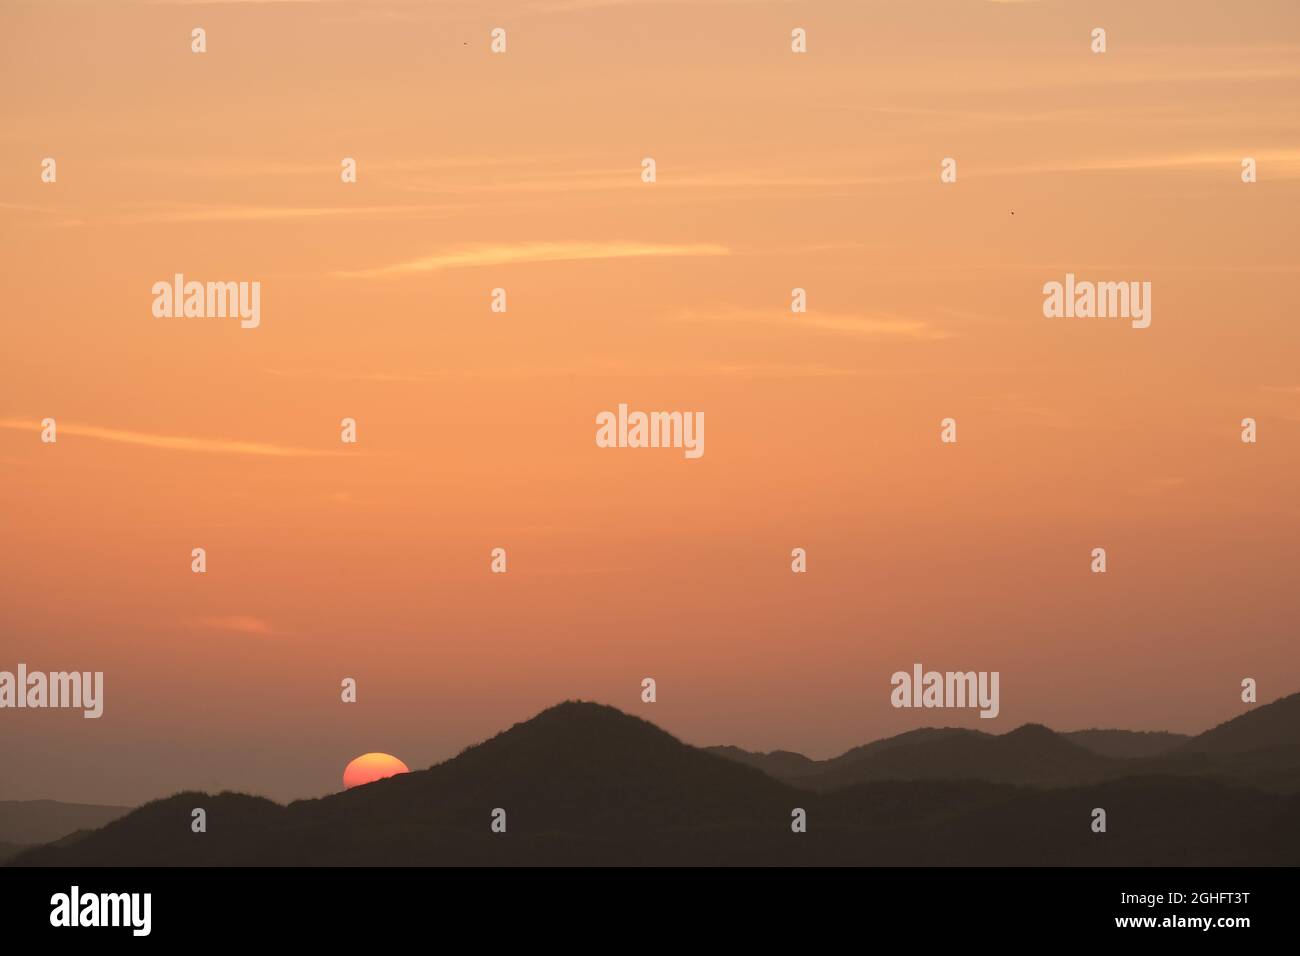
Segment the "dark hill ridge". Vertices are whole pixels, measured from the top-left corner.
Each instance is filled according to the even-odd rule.
[[[752,864],[1295,864],[1300,862],[1300,796],[1248,788],[1210,777],[1146,775],[1047,789],[968,779],[873,780],[819,793],[797,788],[732,759],[686,745],[648,722],[595,703],[568,702],[549,709],[429,770],[417,771],[337,794],[284,806],[246,795],[184,793],[149,804],[96,831],[18,855],[15,865]],[[973,760],[959,748],[974,746],[1010,774],[1012,757],[1054,760],[1106,760],[1041,727],[1030,725],[1000,736],[967,731],[908,734],[908,741],[864,748],[868,756],[844,765],[890,760],[889,766],[932,772],[941,759]],[[490,814],[496,806],[508,811],[508,834],[490,833]],[[207,809],[208,833],[191,833],[191,810],[198,805]],[[1090,810],[1107,808],[1109,833],[1092,834]],[[790,832],[791,811],[798,806],[808,813],[808,833]]]
[[[1109,760],[1084,749],[1040,725],[1029,724],[1000,736],[971,732],[928,738],[914,744],[885,748],[852,763],[831,768],[823,779],[824,788],[835,789],[848,784],[880,779],[976,779],[1010,783],[1048,785],[1090,781],[1103,778],[1110,766]]]
[[[99,827],[127,813],[132,808],[121,806],[75,804],[49,800],[16,801],[4,800],[0,802],[0,841],[18,845],[33,845],[51,842],[77,830]]]
[[[523,862],[658,862],[665,852],[691,853],[714,842],[745,847],[774,821],[787,821],[802,794],[760,772],[690,747],[650,723],[603,705],[568,701],[462,752],[448,762],[325,797],[282,805],[241,794],[180,794],[152,803],[69,846],[45,847],[20,855],[14,863],[67,865],[400,864]],[[491,811],[498,806],[507,810],[508,835],[489,833]],[[195,806],[207,809],[208,833],[190,833],[190,813]]]
[[[486,828],[490,809],[506,807],[511,822],[523,827],[576,827],[596,831],[658,825],[723,825],[734,819],[738,809],[771,809],[789,805],[790,788],[762,773],[686,745],[649,722],[601,704],[566,701],[428,770],[399,776],[325,798],[293,804],[290,808],[311,820],[372,815],[386,820],[415,818],[426,820],[428,806],[440,806],[440,820],[473,829]]]
[[[765,753],[752,753],[733,746],[713,746],[704,749],[708,752],[751,766],[779,779],[796,779],[803,776],[819,774],[822,768],[821,762],[815,761],[801,754],[788,751],[776,751]]]
[[[1294,694],[1255,708],[1240,716],[1218,725],[1184,743],[1179,750],[1186,752],[1220,754],[1257,752],[1263,750],[1282,750],[1300,747],[1300,694]]]
[[[915,744],[927,743],[955,737],[972,736],[986,736],[983,732],[960,728],[919,728],[853,748],[837,758],[833,758],[833,762],[847,762],[874,755],[888,749]]]
[[[1278,792],[1300,792],[1300,697],[1299,693],[1259,707],[1198,736],[1096,729],[1059,734],[1037,724],[1027,724],[1001,735],[956,728],[922,728],[856,747],[835,758],[818,762],[788,751],[777,754],[750,753],[733,747],[709,748],[712,753],[756,767],[776,778],[801,788],[826,791],[875,780],[969,779],[1043,787],[1073,786],[1144,774],[1213,776]]]
[[[1187,735],[1160,731],[1148,732],[1093,728],[1061,734],[1067,739],[1101,756],[1119,759],[1146,758],[1170,752],[1191,738]]]
[[[1114,762],[1040,725],[1027,724],[1000,736],[959,728],[927,728],[908,732],[853,749],[831,760],[795,763],[788,754],[775,761],[774,755],[750,754],[731,748],[710,748],[713,753],[748,763],[779,779],[806,788],[825,791],[877,780],[972,780],[1045,786],[1085,783],[1106,778],[1112,771]]]

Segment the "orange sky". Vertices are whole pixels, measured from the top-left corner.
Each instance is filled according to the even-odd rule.
[[[1001,733],[1022,723],[1197,731],[1240,713],[1239,680],[1257,678],[1262,702],[1300,689],[1295,631],[1300,397],[1296,211],[1300,190],[1300,10],[1294,3],[824,2],[521,0],[480,12],[479,4],[9,2],[0,11],[4,345],[0,355],[0,668],[104,670],[105,717],[62,711],[0,711],[0,798],[135,802],[187,787],[243,789],[285,799],[338,789],[343,765],[363,751],[385,751],[422,768],[563,698],[597,699],[650,718],[689,742],[827,754],[919,725],[960,724]],[[1001,715],[891,709],[889,674],[919,661],[932,668],[1001,671]],[[596,448],[594,415],[618,406],[705,412],[706,454]],[[1153,283],[1153,324],[1042,317],[1042,286],[1065,275]],[[153,318],[151,286],[180,272],[193,279],[262,282],[261,327],[220,319]],[[338,442],[340,418],[358,419],[358,445]],[[957,418],[959,443],[939,444],[939,419]],[[41,445],[37,421],[57,418],[59,443]],[[509,573],[488,573],[491,548],[508,549]],[[338,702],[342,677],[359,680],[359,703]],[[808,289],[809,313],[790,315],[791,288]],[[488,52],[491,27],[508,29],[508,53]],[[1096,546],[1109,549],[1109,573],[1087,572]],[[808,548],[809,574],[789,572],[794,546]],[[1259,444],[1239,442],[1244,416],[1259,420]],[[942,157],[958,159],[958,183],[938,182]],[[1108,29],[1108,53],[1089,52],[1091,27]],[[190,573],[191,548],[207,548],[209,573]],[[492,288],[508,289],[509,313],[488,311]],[[639,703],[643,676],[658,679],[658,703]],[[1243,156],[1258,159],[1259,183],[1239,181]],[[789,52],[794,26],[808,29],[808,54]],[[340,183],[342,157],[357,158],[359,182]],[[190,53],[192,27],[208,30],[208,53]],[[658,182],[640,182],[642,157],[657,159]],[[57,159],[57,183],[39,181],[45,156]]]

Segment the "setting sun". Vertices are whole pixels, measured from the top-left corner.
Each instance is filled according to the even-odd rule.
[[[399,774],[408,773],[409,769],[404,762],[388,754],[371,752],[364,754],[352,760],[345,769],[343,779],[345,790]]]

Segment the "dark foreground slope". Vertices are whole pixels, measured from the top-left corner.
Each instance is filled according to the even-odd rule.
[[[976,781],[877,781],[822,794],[798,789],[734,760],[689,747],[645,721],[593,703],[561,704],[435,767],[288,807],[240,794],[182,794],[150,804],[78,840],[26,852],[15,860],[18,865],[553,864],[1294,864],[1300,861],[1300,796],[1267,793],[1217,780],[1163,776],[1141,777],[1047,790]],[[1095,806],[1107,810],[1108,833],[1096,834],[1089,828]],[[191,810],[207,810],[208,832],[191,833]],[[490,832],[493,808],[507,811],[508,833]],[[791,833],[791,811],[807,810],[808,832]]]
[[[0,864],[28,847],[52,842],[79,831],[97,828],[128,813],[130,807],[65,803],[49,800],[0,801]]]

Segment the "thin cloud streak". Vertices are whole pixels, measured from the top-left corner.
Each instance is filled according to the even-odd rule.
[[[74,436],[159,449],[207,453],[248,455],[270,457],[324,457],[339,454],[334,452],[264,443],[160,435],[72,423],[58,422],[57,436]],[[38,420],[0,419],[0,428],[39,433],[42,427]]]
[[[433,254],[414,260],[364,270],[336,272],[334,276],[344,278],[370,278],[409,275],[482,266],[636,258],[671,257],[708,257],[730,255],[728,247],[714,244],[661,244],[634,242],[606,241],[602,242],[546,242],[473,246]]]
[[[173,223],[240,222],[334,218],[400,218],[432,215],[471,208],[464,204],[451,203],[379,206],[338,206],[296,207],[274,206],[181,206],[112,217],[114,223],[126,225],[143,225]]]
[[[941,340],[954,337],[952,333],[934,327],[925,321],[889,315],[826,314],[813,312],[783,315],[767,310],[735,310],[704,313],[685,313],[678,317],[678,321],[697,322],[728,322],[759,325],[797,331],[812,328],[834,333],[866,337],[892,337],[922,340]]]
[[[470,381],[474,382],[542,378],[616,378],[622,380],[633,378],[659,379],[730,376],[745,378],[818,378],[901,373],[899,369],[867,369],[831,366],[815,363],[711,363],[684,367],[567,366],[563,367],[438,369],[423,371],[362,371],[307,369],[263,369],[264,373],[275,377],[389,384],[423,384],[454,381]]]
[[[1241,161],[1248,154],[1262,166],[1276,164],[1270,172],[1274,175],[1281,171],[1289,178],[1300,174],[1300,150],[1261,150],[1252,152],[1222,153],[1206,152],[1095,160],[1087,160],[1056,166],[1036,167],[1012,172],[1095,171],[1120,171],[1189,168],[1187,167],[1219,167],[1239,173]]]
[[[232,5],[264,5],[287,4],[315,4],[338,3],[342,0],[143,0],[144,5],[155,6],[209,6]]]
[[[184,171],[180,178],[191,179],[195,176],[215,178],[254,178],[278,176],[294,177],[337,176],[340,162],[334,157],[312,161],[301,158],[278,160],[233,157],[223,160],[191,160],[176,154],[152,154],[147,156],[126,156],[110,162],[118,167],[148,173],[155,177]],[[480,171],[486,168],[515,168],[533,171],[543,164],[563,164],[590,158],[587,153],[556,153],[526,158],[485,154],[453,156],[444,155],[397,159],[365,159],[361,167],[368,176],[376,172],[395,173],[444,172],[450,170]]]
[[[552,171],[545,174],[487,182],[425,181],[399,178],[391,184],[398,190],[437,199],[430,202],[359,205],[287,206],[283,205],[163,203],[121,212],[94,213],[88,218],[72,218],[62,209],[0,202],[0,209],[64,219],[56,225],[70,228],[103,221],[118,225],[147,225],[314,220],[415,220],[482,210],[487,202],[507,202],[518,208],[536,207],[561,194],[571,203],[574,196],[628,192],[628,177],[608,168]],[[790,195],[860,192],[882,187],[927,183],[935,178],[930,170],[919,170],[789,176],[785,171],[685,168],[659,185],[660,196],[668,201],[708,202],[783,199]],[[627,243],[599,243],[537,243],[461,250],[371,270],[335,273],[351,278],[433,271],[443,268],[511,262],[617,258],[629,256],[727,254],[725,247],[701,246],[654,247],[649,244]],[[1218,175],[1220,170],[1239,172],[1242,154],[1204,150],[1152,155],[1073,157],[1014,165],[963,164],[963,179],[1102,173],[1139,173],[1180,170]],[[1300,149],[1258,149],[1251,154],[1271,179],[1300,179]],[[423,161],[388,164],[395,170],[425,167]],[[796,156],[789,165],[805,162]]]
[[[534,11],[546,13],[575,12],[633,6],[659,6],[690,5],[737,6],[790,5],[798,0],[534,0],[525,6],[525,12]]]
[[[270,623],[260,618],[248,615],[231,615],[224,616],[200,618],[194,622],[196,626],[206,629],[252,635],[267,636],[275,634],[276,630]]]

